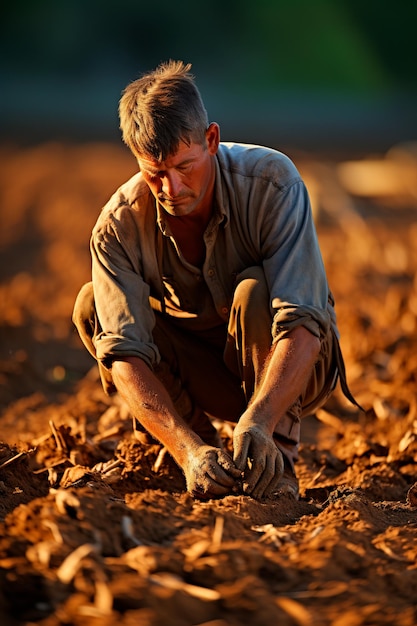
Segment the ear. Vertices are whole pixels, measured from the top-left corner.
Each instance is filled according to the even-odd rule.
[[[217,152],[220,141],[220,126],[215,122],[211,122],[206,131],[207,148],[211,156],[214,156]]]

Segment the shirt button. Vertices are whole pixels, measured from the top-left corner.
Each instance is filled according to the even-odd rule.
[[[211,277],[213,277],[215,274],[215,270],[212,268],[211,267],[208,271],[208,275]]]
[[[227,314],[229,312],[229,308],[225,306],[221,308],[221,312],[224,314]]]

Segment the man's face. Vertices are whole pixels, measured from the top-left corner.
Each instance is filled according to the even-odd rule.
[[[219,129],[217,124],[211,124],[206,132],[206,146],[194,143],[188,145],[181,141],[177,152],[161,162],[145,156],[137,158],[138,164],[144,179],[154,196],[167,213],[173,216],[184,216],[196,211],[203,210],[211,203],[214,181],[214,162],[212,157],[216,154],[219,142]]]

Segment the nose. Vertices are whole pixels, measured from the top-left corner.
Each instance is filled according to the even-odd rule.
[[[174,198],[178,196],[180,192],[181,188],[181,181],[179,173],[174,171],[170,171],[165,174],[162,179],[162,191],[164,195],[170,198]]]

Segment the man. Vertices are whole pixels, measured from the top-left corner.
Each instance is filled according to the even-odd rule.
[[[294,470],[300,436],[300,418],[321,407],[335,386],[341,363],[334,312],[313,222],[307,191],[293,163],[280,152],[257,146],[221,143],[218,123],[209,123],[201,97],[190,73],[190,65],[171,61],[128,85],[121,98],[119,111],[123,138],[137,160],[140,171],[116,192],[99,216],[91,238],[92,282],[84,286],[77,299],[73,319],[86,346],[97,359],[103,384],[108,394],[117,391],[127,403],[134,418],[167,449],[183,471],[189,492],[200,498],[217,497],[240,491],[258,499],[286,492],[298,497],[298,483]],[[222,446],[212,419],[235,422],[232,457]]]

